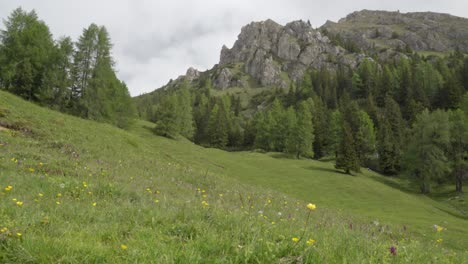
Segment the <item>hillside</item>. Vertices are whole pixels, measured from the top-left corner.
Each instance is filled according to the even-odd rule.
[[[404,13],[396,12],[363,10],[350,14],[336,23],[329,21],[320,28],[325,29],[330,33],[335,34],[340,34],[343,38],[352,40],[365,50],[372,49],[390,49],[404,48],[407,44],[413,51],[424,52],[447,52],[457,50],[468,53],[468,19],[445,14],[430,12]]]
[[[463,263],[467,261],[468,229],[466,216],[445,201],[448,197],[439,197],[440,202],[401,189],[403,182],[390,180],[369,171],[353,176],[338,173],[331,163],[308,160],[291,160],[274,153],[264,154],[249,152],[231,153],[219,150],[201,148],[185,140],[177,141],[154,136],[150,129],[153,124],[139,120],[129,132],[112,126],[65,115],[33,105],[5,92],[0,92],[0,205],[0,248],[0,262],[33,263],[131,262],[190,263],[222,262],[229,263],[253,262],[308,263],[377,263]],[[317,205],[317,210],[309,210],[305,205],[311,202]],[[435,224],[446,228],[439,233],[433,228]],[[388,250],[392,246],[397,248],[396,256]]]

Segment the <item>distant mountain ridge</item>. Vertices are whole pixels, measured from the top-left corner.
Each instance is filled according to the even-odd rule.
[[[364,10],[354,12],[336,22],[328,21],[319,28],[315,29],[307,22],[301,20],[288,23],[283,26],[270,19],[259,22],[253,22],[243,27],[237,39],[232,48],[222,46],[219,63],[211,69],[202,73],[190,67],[186,74],[162,87],[167,88],[179,86],[181,80],[186,80],[196,87],[202,85],[196,81],[211,79],[215,89],[269,87],[288,88],[293,83],[301,80],[304,74],[311,70],[318,70],[323,68],[336,69],[341,66],[356,68],[365,58],[372,59],[387,60],[404,56],[409,50],[424,53],[429,55],[447,53],[457,50],[468,54],[468,19],[440,13],[428,12],[405,13],[386,11],[376,11]]]
[[[468,19],[440,13],[428,12],[402,13],[398,12],[361,10],[363,11],[354,12],[341,19],[337,23],[328,21],[320,28],[325,29],[331,33],[338,34],[347,39],[351,39],[364,49],[375,47],[396,49],[399,46],[407,45],[415,51],[428,51],[445,52],[458,49],[463,52],[468,52]]]

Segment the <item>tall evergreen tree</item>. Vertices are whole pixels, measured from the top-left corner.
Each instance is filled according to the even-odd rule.
[[[270,111],[273,121],[271,129],[272,142],[271,142],[274,151],[283,151],[285,147],[285,141],[284,137],[286,130],[285,132],[286,129],[284,121],[285,117],[283,116],[285,115],[283,107],[278,99],[275,99],[272,104]]]
[[[299,140],[298,138],[299,136],[297,128],[298,124],[296,114],[296,112],[293,107],[289,107],[286,111],[285,115],[286,117],[286,121],[285,125],[286,129],[285,140],[285,152],[292,155],[296,155],[297,152],[298,154],[299,148],[298,144]]]
[[[354,142],[350,125],[345,121],[342,124],[342,136],[337,150],[337,154],[335,167],[338,169],[343,169],[347,174],[351,174],[351,171],[359,172],[360,170],[358,157],[354,147]]]
[[[194,122],[193,117],[192,102],[191,95],[188,89],[188,85],[187,81],[184,81],[181,87],[178,92],[179,116],[180,114],[179,122],[180,130],[180,134],[188,139],[193,139],[194,131]]]
[[[172,95],[168,95],[164,97],[157,111],[157,119],[155,129],[155,133],[162,136],[170,138],[176,138],[179,133],[180,129],[178,118],[178,105],[177,98],[173,93]]]
[[[450,112],[450,144],[448,157],[450,158],[451,168],[451,174],[455,180],[456,190],[458,192],[462,192],[462,188],[463,184],[464,176],[468,171],[468,119],[466,115],[459,109]]]
[[[376,138],[374,127],[374,125],[368,114],[364,111],[360,110],[358,114],[358,121],[359,123],[357,131],[354,137],[355,141],[356,153],[361,165],[364,166],[368,164],[368,162],[375,152]]]
[[[27,12],[18,7],[11,14],[5,22],[5,30],[0,31],[0,38],[1,42],[0,49],[0,83],[3,88],[26,99],[34,101],[39,101],[41,96],[51,93],[52,87],[47,86],[47,71],[54,62],[53,54],[57,51],[48,27],[43,21],[40,21],[35,11]]]
[[[211,111],[208,126],[208,131],[210,141],[210,145],[219,148],[223,148],[227,145],[228,141],[228,127],[225,110],[216,103]]]
[[[419,184],[422,193],[429,193],[431,189],[431,185],[432,181],[441,179],[448,173],[449,167],[446,156],[444,151],[447,147],[450,139],[449,134],[449,118],[446,112],[438,110],[430,114],[427,109],[417,116],[415,123],[413,124],[411,141],[404,155],[404,166],[407,173],[415,178]]]
[[[297,129],[296,127],[297,135],[297,141],[298,139],[297,146],[298,146],[296,154],[296,159],[302,156],[313,157],[313,149],[312,147],[314,139],[314,129],[312,123],[312,118],[310,110],[306,102],[301,102],[298,109],[297,120]]]

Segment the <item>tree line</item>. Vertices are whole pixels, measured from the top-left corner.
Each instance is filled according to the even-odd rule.
[[[301,81],[292,83],[289,89],[272,88],[256,95],[248,102],[241,103],[240,97],[227,93],[213,97],[212,76],[208,71],[195,84],[182,80],[166,91],[157,91],[151,96],[141,98],[137,105],[140,116],[156,122],[155,132],[160,135],[172,137],[183,136],[201,145],[231,150],[260,149],[264,151],[283,152],[297,158],[301,157],[318,159],[329,157],[335,159],[336,167],[348,173],[359,172],[361,167],[370,168],[386,175],[404,174],[410,177],[420,185],[421,192],[428,193],[432,185],[449,181],[455,183],[457,191],[462,191],[462,185],[468,170],[468,94],[468,58],[457,51],[445,57],[425,57],[415,54],[384,62],[373,59],[364,60],[355,70],[344,66],[332,69],[309,70]]]
[[[0,32],[0,88],[30,100],[57,110],[85,118],[112,123],[120,127],[127,127],[135,115],[135,109],[127,88],[124,82],[120,81],[115,74],[114,63],[111,53],[112,46],[109,34],[105,27],[92,24],[84,30],[77,42],[73,42],[70,37],[64,37],[54,40],[47,25],[39,19],[35,11],[28,12],[18,8],[12,12],[4,23],[5,29]]]

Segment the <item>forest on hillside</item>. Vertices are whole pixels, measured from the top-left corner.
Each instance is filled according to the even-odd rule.
[[[260,150],[268,152],[282,152],[294,158],[335,159],[336,168],[348,173],[359,172],[363,166],[387,175],[407,175],[419,184],[421,192],[429,193],[434,184],[454,183],[456,192],[461,192],[468,173],[468,57],[459,51],[454,51],[443,56],[424,56],[406,48],[399,51],[403,55],[384,61],[371,54],[355,68],[343,65],[336,68],[309,69],[301,80],[290,83],[289,88],[272,87],[254,95],[246,103],[232,93],[216,94],[209,70],[195,83],[184,78],[170,82],[171,86],[132,100],[125,84],[117,78],[111,51],[112,44],[106,27],[90,24],[75,43],[69,36],[54,40],[48,27],[34,11],[28,12],[18,8],[5,20],[5,30],[0,31],[0,88],[47,107],[80,117],[110,123],[123,128],[129,127],[136,116],[155,122],[155,134],[171,138],[184,137],[200,145],[229,150]],[[353,52],[366,52],[336,36],[331,37],[333,43]]]
[[[359,172],[361,167],[370,168],[386,175],[404,174],[409,176],[419,184],[421,192],[429,193],[433,184],[454,183],[456,191],[460,192],[468,170],[468,59],[463,53],[455,51],[444,57],[426,56],[407,50],[405,56],[389,61],[380,61],[376,58],[366,59],[355,69],[341,65],[338,69],[309,70],[300,82],[292,82],[289,89],[271,88],[253,96],[247,104],[243,105],[240,98],[234,94],[214,95],[212,80],[209,74],[204,75],[198,83],[191,83],[183,79],[171,87],[140,98],[136,98],[139,115],[156,123],[155,132],[160,135],[173,138],[183,136],[200,145],[230,150],[252,150],[257,149],[269,152],[283,152],[295,158],[333,158],[336,162],[336,167],[348,173]]]
[[[64,37],[54,40],[47,25],[39,19],[34,10],[29,12],[17,7],[4,22],[5,30],[0,31],[0,88],[18,95],[27,100],[67,113],[85,118],[112,123],[120,127],[128,127],[136,113],[126,85],[116,77],[111,51],[112,45],[109,34],[105,27],[92,24],[83,30],[82,34],[75,43],[70,37]]]

